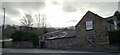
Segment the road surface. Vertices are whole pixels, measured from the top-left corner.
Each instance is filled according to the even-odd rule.
[[[10,49],[6,48],[8,49],[2,49],[2,55],[67,55],[65,54],[70,55],[120,55],[119,53],[115,53],[105,52],[96,52],[82,51],[77,51],[63,50],[55,50],[41,49]]]

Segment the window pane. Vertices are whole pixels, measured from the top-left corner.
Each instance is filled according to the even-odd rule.
[[[93,22],[91,21],[86,21],[86,30],[94,29],[93,28]]]

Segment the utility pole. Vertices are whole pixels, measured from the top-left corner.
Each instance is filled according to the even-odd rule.
[[[4,46],[4,38],[5,34],[4,36],[5,30],[4,32],[5,22],[5,8],[3,8],[4,12],[3,22],[2,31],[2,49]]]

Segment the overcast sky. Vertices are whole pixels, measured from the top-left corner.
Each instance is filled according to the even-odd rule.
[[[75,26],[78,22],[79,21],[80,21],[83,16],[88,10],[92,11],[92,12],[97,14],[100,15],[100,16],[105,18],[106,17],[112,16],[117,9],[118,11],[118,3],[116,2],[82,2],[74,0],[70,0],[70,2],[69,2],[65,0],[40,0],[40,2],[4,2],[0,3],[1,4],[3,5],[1,6],[0,4],[0,7],[4,7],[5,9],[6,7],[6,24],[13,24],[20,25],[20,21],[19,23],[20,19],[27,13],[28,14],[34,15],[33,16],[40,13],[45,15],[46,17],[47,24],[48,22],[50,26],[53,27],[60,27]],[[3,16],[0,16],[0,24],[2,24]],[[0,14],[1,15],[3,14],[3,10],[0,10],[1,13]]]

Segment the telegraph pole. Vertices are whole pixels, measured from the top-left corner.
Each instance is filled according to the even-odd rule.
[[[2,49],[4,46],[4,36],[5,30],[4,32],[5,22],[5,8],[3,8],[4,12],[3,22],[2,31]]]

